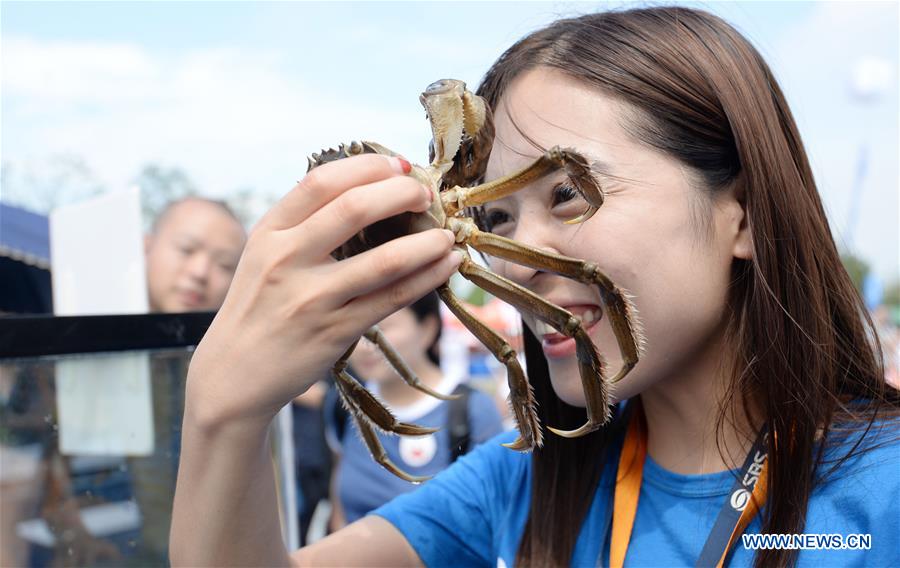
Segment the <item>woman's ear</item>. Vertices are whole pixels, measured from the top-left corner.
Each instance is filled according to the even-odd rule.
[[[753,245],[746,205],[746,194],[742,184],[736,184],[729,192],[729,222],[730,232],[733,236],[732,254],[734,258],[745,260],[750,260],[753,256]]]

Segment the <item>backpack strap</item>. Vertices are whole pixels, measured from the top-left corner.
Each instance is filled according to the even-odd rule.
[[[448,401],[448,410],[447,427],[449,436],[450,464],[470,450],[471,441],[469,418],[469,400],[472,388],[465,384],[459,384],[452,393],[460,396],[458,398]]]

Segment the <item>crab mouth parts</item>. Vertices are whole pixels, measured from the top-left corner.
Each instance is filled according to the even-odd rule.
[[[586,331],[595,326],[603,318],[603,312],[599,306],[589,305],[582,306],[572,306],[565,308],[581,320],[582,324]],[[535,320],[535,334],[541,338],[545,343],[550,344],[560,343],[570,338],[560,333],[553,327],[549,324],[541,320]]]

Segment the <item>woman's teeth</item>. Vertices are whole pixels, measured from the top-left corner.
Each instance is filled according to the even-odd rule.
[[[546,323],[542,321],[538,320],[535,324],[535,330],[537,335],[540,336],[550,335],[558,332],[553,328],[553,327]]]
[[[576,316],[580,318],[584,326],[588,326],[601,319],[602,313],[599,308],[594,309],[589,309]],[[559,331],[546,322],[539,320],[535,321],[535,331],[538,336],[546,336],[548,335],[559,334]]]

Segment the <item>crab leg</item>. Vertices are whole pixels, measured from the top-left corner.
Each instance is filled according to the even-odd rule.
[[[576,354],[586,402],[588,421],[581,427],[570,432],[548,427],[553,432],[564,437],[577,437],[598,429],[609,420],[609,394],[604,372],[604,363],[578,318],[568,311],[549,302],[514,282],[486,270],[466,257],[458,269],[460,273],[475,284],[522,311],[533,314],[576,342]]]
[[[347,407],[373,459],[383,467],[398,477],[413,483],[420,483],[426,481],[429,477],[414,476],[403,471],[389,459],[376,433],[370,424],[367,414],[361,409],[348,388],[349,384],[357,382],[344,371],[334,373],[339,394]]]
[[[626,294],[602,272],[595,263],[585,261],[539,250],[506,238],[479,230],[471,219],[457,219],[453,223],[462,225],[466,243],[481,252],[537,269],[550,271],[598,287],[600,296],[623,359],[623,366],[609,382],[613,385],[623,378],[637,363],[644,343],[643,336],[636,318],[636,310]]]
[[[510,405],[515,415],[520,434],[516,441],[503,445],[514,450],[525,451],[542,446],[542,436],[535,406],[533,391],[524,374],[513,349],[503,338],[470,313],[453,293],[448,285],[444,284],[436,290],[440,298],[456,316],[494,356],[502,364],[506,367],[510,392]]]
[[[432,428],[399,422],[393,414],[376,398],[357,381],[346,372],[347,362],[358,341],[357,340],[344,354],[332,368],[332,373],[338,386],[351,412],[357,411],[363,415],[366,419],[385,431],[401,435],[418,436],[431,434],[440,428]]]
[[[377,326],[372,326],[364,335],[365,338],[377,346],[385,356],[391,365],[409,386],[426,394],[439,399],[446,400],[452,400],[458,398],[458,395],[446,395],[433,390],[423,383],[420,380],[391,345]]]
[[[442,203],[447,214],[451,216],[467,207],[477,206],[512,194],[535,180],[562,168],[588,203],[588,207],[581,215],[565,222],[571,224],[583,222],[592,216],[603,203],[604,198],[598,183],[591,173],[590,165],[582,155],[571,149],[563,149],[555,146],[547,151],[528,167],[488,183],[468,188],[456,186],[441,193]]]

